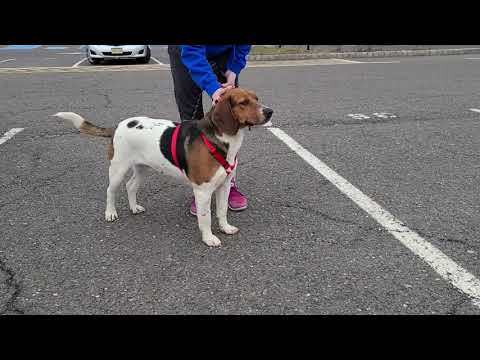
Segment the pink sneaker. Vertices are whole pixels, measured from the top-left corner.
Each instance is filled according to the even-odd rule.
[[[230,210],[235,211],[240,211],[245,209],[248,207],[248,203],[247,199],[238,189],[235,178],[232,178],[230,192],[228,201],[229,207]]]
[[[246,209],[248,206],[248,202],[246,197],[239,191],[234,178],[232,179],[231,186],[228,203],[229,205],[229,209],[233,211],[240,211]],[[193,198],[191,204],[190,209],[190,213],[195,216],[197,215],[197,211],[196,207],[195,198]]]
[[[193,198],[192,201],[190,208],[190,213],[195,216],[197,215],[197,211],[196,206],[195,198]]]

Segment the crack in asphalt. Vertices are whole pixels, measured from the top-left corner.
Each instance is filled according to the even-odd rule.
[[[59,133],[47,133],[35,135],[26,135],[18,136],[18,140],[24,139],[29,140],[43,138],[54,138],[63,136],[68,135],[78,135],[78,130],[73,129],[68,131]]]
[[[12,312],[18,314],[24,314],[25,312],[17,307],[15,304],[22,290],[22,283],[16,280],[16,275],[14,271],[10,268],[8,268],[4,260],[0,259],[0,272],[6,273],[7,279],[4,281],[8,289],[12,289],[9,291],[13,291],[10,297],[4,305],[2,310],[0,311],[0,315],[6,314],[8,312]]]
[[[105,93],[101,95],[104,96],[105,100],[106,100],[106,104],[105,106],[106,108],[110,108],[112,104],[112,101],[108,93]]]
[[[462,299],[452,304],[449,310],[447,310],[445,314],[448,315],[456,315],[460,307],[472,300],[469,298],[462,298]]]
[[[442,120],[437,117],[431,118],[407,117],[395,117],[397,118],[381,119],[349,120],[337,119],[315,119],[315,121],[310,121],[296,122],[295,125],[291,125],[292,122],[283,124],[277,124],[276,127],[280,127],[286,130],[309,127],[317,128],[338,126],[361,125],[391,124],[399,123],[397,124],[412,123],[418,122],[420,123],[432,121],[437,121]]]
[[[473,246],[474,248],[474,243],[469,239],[456,239],[452,237],[438,237],[434,235],[430,235],[423,232],[422,230],[411,228],[414,231],[423,237],[430,240],[434,240],[449,242],[459,243],[463,245]]]
[[[472,157],[477,158],[478,154],[474,152],[468,153],[464,151],[460,151],[457,149],[453,149],[450,147],[446,146],[442,144],[436,144],[435,146],[440,149],[452,155],[457,156]]]
[[[361,225],[356,222],[349,220],[337,218],[325,213],[315,209],[303,206],[297,204],[293,205],[288,203],[283,203],[272,201],[271,203],[281,207],[291,208],[295,208],[305,210],[312,212],[329,221],[332,221],[336,223],[341,223],[355,226],[363,230],[381,232],[385,232],[386,230],[376,227],[369,227]]]
[[[46,111],[48,110],[53,112],[54,108],[55,107],[51,105],[36,109],[31,109],[15,112],[14,112],[10,110],[5,110],[11,118],[12,117],[16,117],[20,115],[42,111]],[[28,108],[28,104],[23,105],[27,108]]]
[[[459,243],[470,246],[472,241],[468,239],[457,239],[450,237],[438,237],[434,235],[425,234],[423,231],[417,229],[411,228],[407,230],[386,229],[374,227],[368,227],[361,225],[356,222],[348,220],[337,218],[315,209],[303,206],[297,204],[293,205],[288,203],[282,203],[273,201],[271,202],[277,206],[289,208],[296,208],[308,211],[314,213],[327,220],[332,221],[336,223],[342,223],[356,226],[363,230],[369,231],[384,232],[407,233],[413,231],[417,233],[424,238],[430,240],[434,240],[452,242]],[[406,226],[406,225],[402,223],[402,226]]]
[[[39,183],[36,184],[32,187],[27,189],[23,188],[27,192],[24,194],[6,203],[0,204],[0,210],[11,204],[23,199],[30,195],[31,195],[31,193],[42,187],[52,185],[49,181],[54,181],[61,177],[65,175],[70,171],[75,169],[79,166],[77,165],[73,165],[64,169],[61,173],[50,176],[45,178],[39,179]]]

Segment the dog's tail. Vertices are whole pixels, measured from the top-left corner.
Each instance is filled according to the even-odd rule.
[[[111,138],[113,137],[115,129],[111,128],[107,128],[99,127],[93,124],[86,120],[81,116],[75,113],[71,112],[59,112],[53,115],[54,116],[59,117],[67,120],[71,122],[74,126],[76,128],[82,133],[91,135],[96,136]]]

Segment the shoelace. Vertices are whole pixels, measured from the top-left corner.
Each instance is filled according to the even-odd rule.
[[[235,191],[242,196],[245,196],[239,191],[236,180],[235,178],[232,178],[231,183],[231,191],[233,190]]]

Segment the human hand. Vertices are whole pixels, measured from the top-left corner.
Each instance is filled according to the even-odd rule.
[[[212,101],[213,105],[216,105],[220,99],[223,94],[229,89],[232,87],[219,87],[212,95]]]
[[[226,76],[227,82],[223,84],[222,83],[222,87],[226,87],[233,88],[235,87],[235,82],[237,75],[233,71],[229,70],[228,69],[225,73],[225,78]]]

